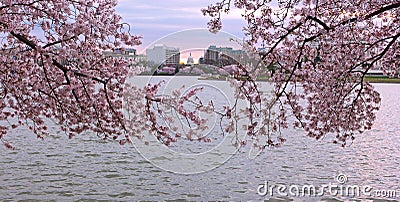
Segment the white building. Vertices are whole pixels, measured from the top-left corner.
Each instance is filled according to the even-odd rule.
[[[166,66],[173,65],[178,65],[180,61],[180,52],[178,48],[168,47],[164,45],[160,44],[156,44],[153,48],[146,49],[146,53],[148,64],[151,64],[159,66],[162,65],[168,65]]]
[[[191,54],[191,51],[190,54],[187,60],[187,63],[186,64],[190,65],[194,65],[194,60]]]

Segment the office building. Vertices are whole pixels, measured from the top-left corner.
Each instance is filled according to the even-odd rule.
[[[147,60],[149,65],[154,66],[159,66],[164,65],[169,66],[178,65],[180,61],[180,53],[178,48],[168,47],[164,45],[160,44],[158,44],[151,48],[147,49],[146,52]]]

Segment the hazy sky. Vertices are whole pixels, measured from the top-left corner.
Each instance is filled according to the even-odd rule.
[[[135,48],[140,52],[144,51],[146,47],[161,38],[173,33],[190,29],[207,28],[207,23],[210,18],[202,15],[200,8],[206,8],[210,4],[216,2],[217,0],[150,0],[119,0],[119,4],[116,9],[119,14],[123,17],[123,21],[129,23],[131,26],[131,32],[134,34],[143,36],[143,45]],[[240,18],[240,12],[236,10],[232,12],[232,14],[224,17],[223,24],[223,31],[224,31],[240,38],[244,36],[242,32],[242,28],[245,24],[243,19]],[[200,40],[194,34],[193,37],[187,37],[175,38],[179,41],[186,43],[188,39],[192,43],[203,43],[208,40]],[[191,48],[201,48],[201,45],[197,44]]]

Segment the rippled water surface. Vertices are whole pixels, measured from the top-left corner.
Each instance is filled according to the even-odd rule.
[[[358,200],[400,200],[400,99],[400,85],[376,84],[376,89],[380,92],[383,99],[381,109],[373,129],[356,138],[350,147],[342,148],[325,140],[318,141],[308,138],[299,130],[291,130],[284,133],[288,140],[282,148],[269,149],[255,159],[248,159],[248,149],[240,151],[225,163],[214,169],[202,173],[186,175],[168,172],[150,163],[139,154],[133,145],[120,146],[114,143],[101,142],[95,135],[88,134],[69,140],[62,134],[54,135],[43,141],[36,139],[29,131],[22,129],[15,130],[8,137],[18,149],[14,150],[0,149],[0,200],[55,200],[59,201],[72,200],[188,200],[259,200],[272,198],[278,200],[312,201],[323,200],[330,201],[351,199],[343,196],[328,195],[316,197],[298,197],[273,195],[261,196],[257,194],[257,187],[267,181],[271,185],[313,185],[317,187],[330,183],[336,183],[335,177],[340,174],[347,175],[347,184],[371,187],[375,190],[397,190],[397,197],[358,196]]]

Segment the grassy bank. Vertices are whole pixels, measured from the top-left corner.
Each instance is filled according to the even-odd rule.
[[[217,76],[212,76],[210,77],[200,77],[197,79],[202,80],[212,80],[225,81],[227,78],[227,76],[223,76],[215,77]],[[269,77],[265,76],[259,76],[261,77],[257,77],[256,81],[268,81]]]
[[[372,83],[399,83],[400,85],[400,79],[398,78],[391,78],[380,76],[366,76],[365,79],[365,81]],[[200,77],[199,80],[226,80],[227,77],[226,76],[222,76],[216,77],[212,76],[214,77]],[[256,78],[257,81],[268,81],[269,77],[263,76]]]
[[[399,83],[400,85],[400,79],[398,78],[391,78],[379,76],[366,76],[365,79],[365,81],[372,83]]]

